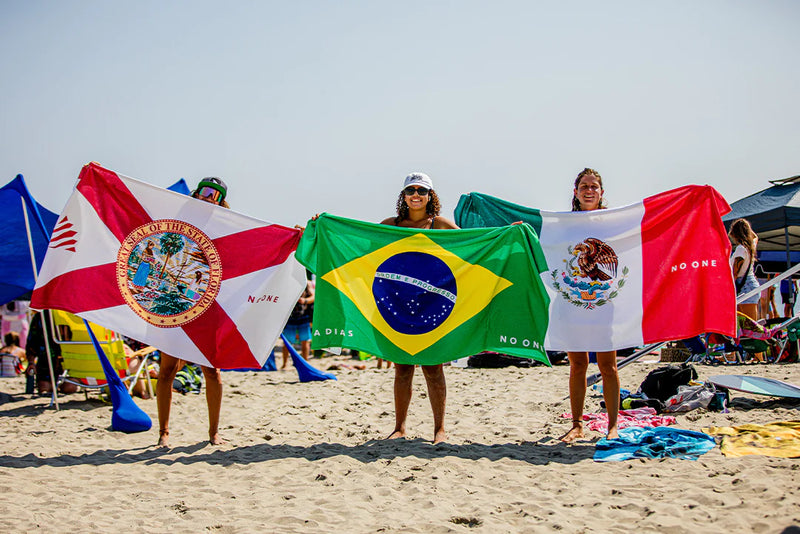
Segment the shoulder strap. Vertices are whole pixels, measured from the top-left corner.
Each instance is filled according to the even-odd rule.
[[[747,277],[749,273],[752,266],[752,255],[748,254],[749,258],[747,267],[743,276],[739,279],[735,280],[736,291],[737,295],[741,290],[745,283]]]

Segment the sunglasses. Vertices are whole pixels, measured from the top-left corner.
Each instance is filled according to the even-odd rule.
[[[215,202],[219,202],[222,198],[222,193],[216,189],[208,186],[204,186],[199,189],[197,194],[198,198],[204,199],[209,198]]]
[[[430,190],[425,188],[417,187],[413,187],[409,186],[403,190],[404,194],[408,196],[412,196],[416,193],[420,196],[427,196]]]

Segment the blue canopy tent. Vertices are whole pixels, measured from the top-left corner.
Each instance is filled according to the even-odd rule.
[[[58,215],[46,209],[33,199],[26,185],[22,175],[18,174],[14,179],[0,189],[0,207],[4,216],[4,231],[0,237],[0,256],[3,260],[0,264],[0,306],[25,295],[32,290],[35,284],[35,275],[41,267],[49,242],[49,237],[58,220]]]
[[[791,251],[800,251],[800,176],[771,181],[772,186],[735,202],[731,204],[732,211],[722,218],[727,228],[735,219],[746,218],[759,238],[758,244],[759,258],[764,269],[777,269],[769,272],[782,272],[798,262],[799,257]],[[783,254],[775,254],[776,250]]]
[[[5,231],[0,238],[0,257],[4,258],[0,266],[0,306],[28,294],[34,287],[49,244],[50,235],[58,220],[58,215],[46,209],[33,199],[26,185],[22,175],[18,174],[14,179],[0,189],[0,207],[4,211]],[[55,383],[51,361],[48,353],[51,383]],[[53,401],[58,409],[57,396],[53,387]],[[45,344],[48,351],[50,346]]]
[[[183,194],[187,196],[191,194],[191,190],[183,177],[166,189]]]

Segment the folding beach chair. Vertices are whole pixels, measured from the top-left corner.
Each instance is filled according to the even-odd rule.
[[[741,364],[750,359],[755,358],[756,354],[763,353],[768,360],[775,357],[779,351],[779,340],[786,336],[781,327],[767,328],[758,323],[742,312],[737,312],[737,335],[735,339],[715,333],[708,333],[704,335],[682,341],[693,353],[687,361],[709,364]],[[729,355],[733,355],[732,361]]]
[[[695,354],[693,348],[693,356],[687,361],[693,361],[699,363],[715,365],[716,364],[739,364],[744,362],[742,347],[736,343],[732,338],[715,333],[707,333],[698,337],[705,348],[704,352]],[[728,359],[730,354],[734,356],[733,360]]]
[[[786,319],[773,328],[779,329],[785,332],[785,336],[779,343],[779,349],[776,355],[772,360],[772,363],[787,362],[797,358],[800,353],[800,344],[798,341],[800,338],[800,314],[796,316]]]
[[[703,338],[706,349],[705,354],[693,360],[703,363],[743,363],[748,360],[754,358],[756,354],[763,353],[767,362],[775,362],[779,360],[786,349],[790,334],[794,336],[795,342],[800,335],[800,318],[795,317],[773,326],[766,326],[762,325],[743,313],[737,311],[737,337],[733,339],[717,334],[706,334]],[[734,354],[734,360],[728,360],[727,354]]]
[[[101,390],[107,387],[106,377],[96,351],[92,343],[83,319],[62,310],[51,310],[54,330],[51,334],[55,342],[61,346],[63,373],[58,379],[59,384],[64,382],[76,385],[83,389],[87,397],[90,390]],[[125,353],[123,341],[115,332],[93,323],[89,323],[111,365],[123,381],[129,383],[128,392],[132,390],[140,372],[147,368],[146,359],[139,367],[139,374],[128,376],[128,359]]]

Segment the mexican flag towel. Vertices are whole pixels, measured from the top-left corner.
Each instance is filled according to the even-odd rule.
[[[720,194],[709,186],[685,186],[646,199],[642,202],[624,207],[586,212],[548,212],[530,208],[478,193],[463,194],[455,211],[455,220],[462,228],[497,227],[521,221],[531,224],[538,235],[548,266],[542,277],[550,297],[549,322],[545,345],[548,350],[583,351],[607,351],[691,337],[708,331],[735,336],[735,290],[728,259],[731,249],[721,217],[731,209]]]

